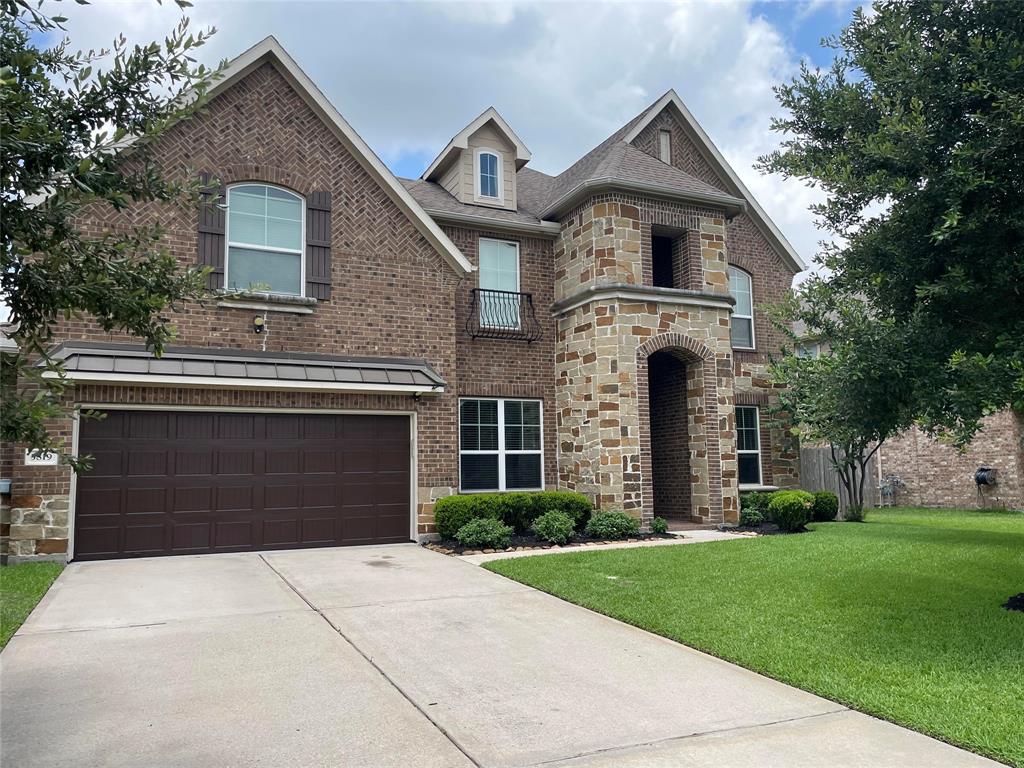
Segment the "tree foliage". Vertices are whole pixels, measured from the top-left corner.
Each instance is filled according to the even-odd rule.
[[[915,416],[929,429],[951,429],[960,443],[970,440],[986,413],[1024,403],[1024,16],[1018,3],[984,0],[948,2],[879,0],[870,11],[857,9],[849,26],[827,43],[838,52],[828,70],[803,68],[797,79],[775,90],[789,115],[773,124],[786,137],[779,150],[761,159],[761,168],[812,182],[827,193],[827,202],[814,208],[825,227],[841,238],[820,255],[831,290],[815,292],[820,299],[845,306],[854,298],[867,303],[883,337],[898,338],[913,351],[919,388]],[[851,365],[865,374],[873,365],[852,361],[841,348],[836,359],[820,365]]]
[[[913,425],[922,365],[919,351],[893,318],[879,318],[865,302],[855,297],[836,296],[828,282],[816,277],[802,288],[800,299],[794,296],[775,309],[778,324],[788,330],[790,320],[799,321],[826,351],[813,359],[786,354],[772,363],[773,380],[785,386],[779,390],[781,419],[804,441],[828,445],[848,503],[847,518],[862,519],[865,501],[867,468],[876,451],[887,440]]]
[[[198,181],[166,179],[152,159],[152,143],[172,125],[199,109],[216,71],[197,63],[193,56],[214,31],[192,33],[185,17],[163,41],[133,46],[119,35],[110,49],[76,51],[63,33],[64,17],[44,15],[39,5],[22,0],[2,0],[3,15],[0,19],[0,164],[2,240],[0,247],[0,291],[10,313],[11,334],[21,351],[5,360],[5,381],[20,378],[22,387],[3,386],[2,438],[45,451],[60,447],[46,429],[47,420],[63,414],[61,367],[48,357],[55,328],[62,321],[87,316],[108,332],[125,332],[141,339],[158,354],[174,333],[166,313],[182,300],[200,296],[205,288],[201,271],[182,268],[162,245],[160,225],[132,223],[126,216],[124,225],[101,232],[81,226],[89,214],[125,210],[137,202],[195,206]],[[56,35],[63,36],[51,46],[44,43]],[[42,378],[47,369],[58,378]]]

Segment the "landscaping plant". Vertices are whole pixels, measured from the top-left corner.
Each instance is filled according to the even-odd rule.
[[[608,540],[621,539],[638,535],[641,521],[624,512],[618,511],[606,511],[594,514],[587,523],[585,531],[590,536],[597,539]]]
[[[464,547],[504,549],[508,547],[513,533],[513,528],[502,523],[498,520],[490,518],[477,518],[460,527],[455,535],[456,540]]]
[[[812,520],[822,522],[832,521],[836,519],[839,509],[839,500],[837,495],[830,491],[818,491],[813,493],[814,498],[812,512]]]
[[[800,530],[810,521],[814,504],[814,496],[808,492],[797,490],[776,491],[769,505],[770,516],[782,531],[795,532]]]
[[[751,527],[757,527],[761,525],[765,522],[765,516],[755,507],[741,507],[739,522],[740,526]]]
[[[761,523],[768,518],[768,507],[773,492],[767,491],[752,491],[740,494],[740,501],[741,511],[746,510],[755,515],[760,517]]]
[[[553,510],[543,514],[534,521],[532,527],[533,532],[541,539],[557,545],[564,545],[571,540],[575,532],[575,520],[564,512]]]
[[[864,306],[864,328],[843,334],[835,371],[801,387],[812,400],[836,399],[831,409],[848,427],[814,430],[837,448],[837,460],[851,471],[867,446],[892,434],[893,415],[909,404],[913,417],[929,430],[947,430],[960,446],[970,441],[986,415],[1008,407],[1024,408],[1024,186],[1021,182],[1021,148],[1024,142],[1024,17],[1019,3],[990,0],[935,2],[928,0],[877,0],[869,7],[854,8],[852,22],[828,43],[836,56],[825,70],[804,65],[792,81],[775,89],[784,114],[772,124],[783,137],[781,149],[761,159],[761,169],[804,180],[827,194],[826,200],[812,209],[832,238],[819,257],[819,276],[808,281],[809,335],[821,338],[833,351],[819,360],[831,360],[837,351],[828,331],[830,317],[847,326],[841,315],[852,304]],[[855,516],[863,507],[856,492],[852,498]],[[811,361],[809,368],[832,368],[833,364]],[[858,401],[856,389],[869,397]]]
[[[661,517],[654,517],[651,523],[651,529],[652,533],[660,535],[666,534],[668,530],[668,523],[666,519]]]
[[[174,336],[168,311],[207,293],[204,271],[197,267],[184,268],[166,248],[162,226],[123,216],[123,226],[99,230],[80,227],[83,215],[92,210],[122,210],[136,202],[196,208],[200,197],[199,175],[182,166],[179,173],[166,177],[152,157],[153,143],[171,127],[202,107],[216,72],[196,63],[196,53],[214,31],[191,32],[187,17],[158,42],[132,45],[119,34],[110,49],[76,51],[63,36],[64,16],[46,14],[36,2],[5,0],[0,18],[0,134],[3,146],[0,158],[3,192],[0,196],[0,303],[7,306],[12,324],[8,332],[18,348],[3,353],[4,377],[32,383],[27,387],[0,386],[0,441],[57,453],[78,470],[89,462],[70,453],[63,437],[50,431],[54,419],[67,415],[66,378],[45,376],[62,371],[62,362],[52,356],[54,326],[87,317],[106,332],[134,337],[157,355]]]
[[[474,495],[455,495],[442,498],[436,501],[434,507],[435,524],[439,535],[443,539],[455,539],[458,531],[466,524],[475,519],[482,518],[499,519],[500,513],[496,503],[495,494],[476,494]]]
[[[538,492],[483,493],[447,496],[436,501],[434,511],[437,529],[441,539],[452,539],[460,528],[471,520],[479,518],[498,519],[510,526],[519,534],[527,533],[537,518],[550,511],[559,511],[572,518],[575,529],[581,530],[589,518],[592,506],[589,498],[582,494],[568,491],[542,491]]]

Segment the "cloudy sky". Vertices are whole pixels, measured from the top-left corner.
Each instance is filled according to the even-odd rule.
[[[801,59],[825,66],[832,52],[819,46],[819,40],[845,26],[856,3],[845,0],[795,0],[788,2],[510,3],[305,2],[293,0],[197,0],[187,12],[196,27],[216,26],[218,33],[201,54],[209,63],[232,57],[271,33],[278,39],[396,174],[417,178],[449,138],[489,105],[495,106],[533,152],[532,168],[557,174],[665,92],[674,87],[806,262],[811,262],[821,235],[807,209],[817,194],[797,182],[762,176],[752,166],[758,155],[775,147],[779,137],[768,130],[770,117],[779,112],[770,86],[793,76]],[[171,0],[95,0],[87,7],[62,1],[59,12],[70,17],[68,33],[77,48],[107,45],[118,31],[134,43],[162,38],[182,14]]]

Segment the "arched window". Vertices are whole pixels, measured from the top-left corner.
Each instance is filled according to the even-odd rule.
[[[238,290],[266,291],[279,294],[302,295],[304,282],[303,268],[304,236],[304,200],[292,192],[276,187],[260,184],[241,184],[228,187],[226,197],[228,211],[226,232],[227,250],[225,265],[225,287]]]
[[[477,150],[476,197],[481,198],[500,201],[502,197],[501,158],[497,152],[484,148]]]
[[[733,348],[740,349],[755,349],[752,280],[750,274],[734,266],[729,266],[729,287],[730,293],[735,302],[731,322],[731,343]]]

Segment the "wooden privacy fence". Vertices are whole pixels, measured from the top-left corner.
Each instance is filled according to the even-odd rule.
[[[840,508],[844,513],[849,503],[840,478],[831,461],[831,451],[829,447],[800,447],[800,485],[803,490],[812,492],[822,490],[832,491],[838,495],[840,502]],[[864,483],[864,499],[865,507],[876,507],[878,503],[878,492],[879,480],[877,470],[877,463],[874,458],[867,465]]]

